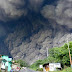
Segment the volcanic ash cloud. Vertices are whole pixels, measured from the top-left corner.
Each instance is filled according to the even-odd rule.
[[[58,1],[56,6],[50,5],[48,5],[44,6],[41,12],[41,13],[44,17],[48,19],[52,19],[56,21],[58,23],[56,24],[64,25],[70,28],[72,28],[72,0],[60,0]]]
[[[9,19],[12,18],[16,18],[21,16],[22,15],[26,15],[26,11],[27,13],[26,9],[21,8],[21,6],[24,6],[25,4],[24,0],[0,0],[0,20],[4,21]]]

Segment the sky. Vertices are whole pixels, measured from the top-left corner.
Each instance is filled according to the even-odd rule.
[[[4,36],[6,36],[6,34],[12,32],[15,26],[19,23],[21,22],[19,21],[24,22],[22,21],[26,20],[32,16],[31,18],[34,18],[32,19],[37,18],[32,15],[39,16],[43,17],[43,18],[48,20],[51,19],[49,20],[54,20],[57,24],[66,26],[68,28],[72,29],[72,0],[0,0],[0,38]]]

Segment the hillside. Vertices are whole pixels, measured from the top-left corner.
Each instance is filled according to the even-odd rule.
[[[35,61],[39,59],[43,59],[46,58],[47,54],[47,48],[59,47],[63,45],[66,41],[66,39],[69,33],[69,31],[62,27],[63,26],[57,25],[53,26],[48,24],[48,27],[43,21],[44,25],[42,24],[38,24],[40,25],[35,24],[33,28],[28,30],[28,25],[25,26],[25,24],[20,25],[19,23],[18,27],[16,27],[14,32],[9,34],[6,39],[5,41],[5,45],[7,46],[10,53],[11,53],[12,57],[15,57],[15,59],[22,59],[26,61],[30,64],[34,63]],[[72,40],[72,35],[71,33],[69,40]],[[32,25],[32,27],[34,23],[36,23],[35,21]],[[30,35],[29,33],[30,30]],[[19,57],[16,57],[17,56]]]
[[[0,54],[4,54],[13,57],[15,59],[22,59],[26,61],[28,62],[26,63],[32,64],[37,60],[46,58],[47,54],[47,48],[59,47],[63,45],[66,41],[67,43],[67,37],[69,37],[69,41],[72,41],[72,1],[70,0],[39,0],[8,0],[1,0],[0,3]]]

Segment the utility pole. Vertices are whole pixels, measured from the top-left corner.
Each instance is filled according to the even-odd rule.
[[[48,47],[47,49],[47,58],[48,56]]]
[[[67,37],[67,42],[69,54],[70,62],[71,66],[72,64],[71,56],[70,52],[69,45],[68,39]]]
[[[48,47],[47,43],[49,42],[45,42],[45,44],[46,48],[45,46],[46,51],[46,55],[48,58]]]

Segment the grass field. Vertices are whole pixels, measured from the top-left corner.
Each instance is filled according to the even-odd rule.
[[[61,71],[53,71],[56,72],[72,72],[72,68],[68,67],[69,68],[64,69]]]
[[[66,68],[60,71],[48,71],[51,72],[72,72],[72,68],[68,67],[69,68]],[[41,72],[43,72],[42,70]]]

